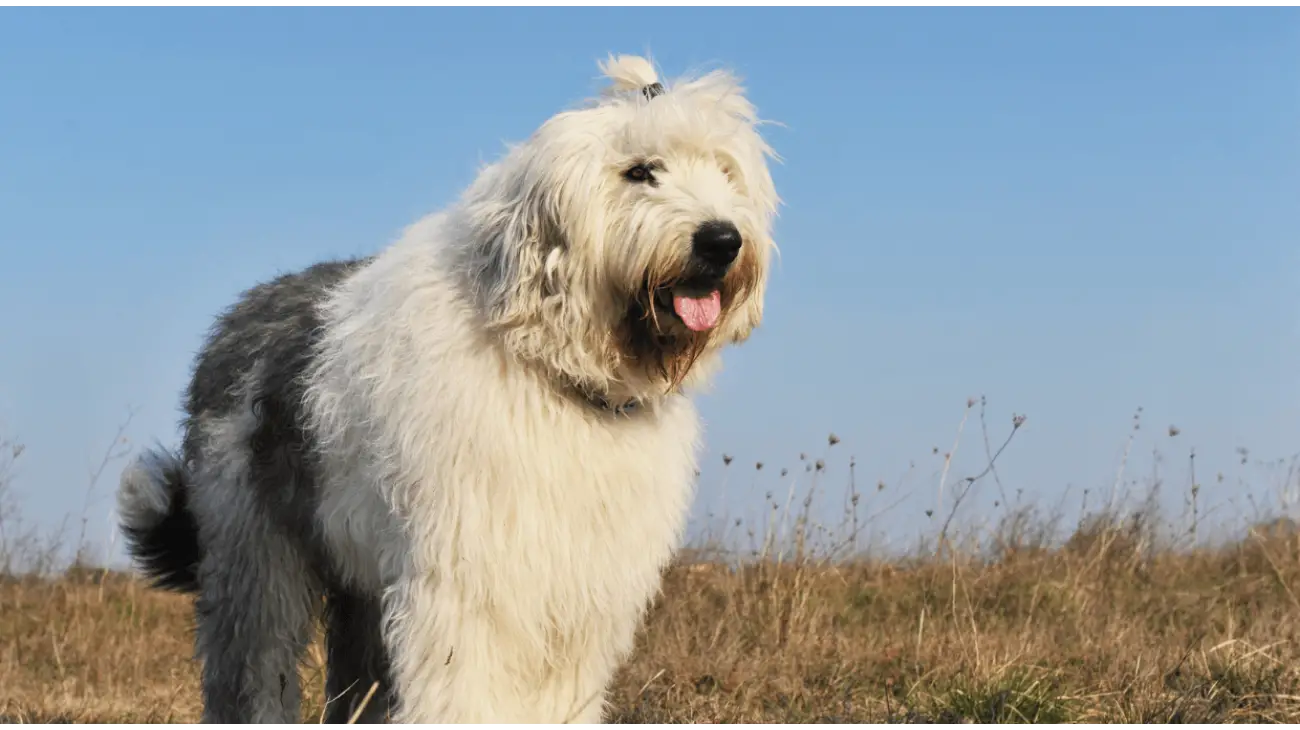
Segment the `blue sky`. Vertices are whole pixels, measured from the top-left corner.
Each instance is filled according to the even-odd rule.
[[[999,464],[1004,488],[1050,505],[1112,484],[1135,408],[1146,414],[1129,471],[1150,474],[1152,448],[1164,452],[1170,504],[1177,506],[1192,446],[1202,480],[1222,469],[1226,482],[1205,487],[1207,502],[1273,488],[1278,476],[1236,461],[1240,445],[1262,460],[1291,456],[1300,444],[1300,14],[1293,10],[939,9],[27,10],[0,10],[0,427],[27,444],[17,482],[28,518],[47,525],[81,509],[88,471],[130,406],[139,409],[128,435],[136,443],[175,443],[180,394],[205,327],[243,287],[321,258],[375,251],[414,218],[447,204],[483,164],[553,113],[598,89],[596,62],[610,52],[651,52],[668,76],[721,63],[743,75],[784,159],[773,173],[785,203],[776,233],[783,254],[772,276],[766,323],[751,342],[731,353],[715,389],[700,400],[709,438],[699,513],[726,501],[738,513],[758,504],[802,451],[819,457],[832,430],[840,436],[826,485],[837,503],[849,454],[856,456],[858,479],[908,501],[882,520],[904,539],[926,526],[941,464],[931,448],[950,449],[968,396],[987,395],[995,440],[1019,412],[1029,420]],[[984,450],[972,420],[957,454],[953,477],[979,470]],[[92,531],[102,535],[120,462],[109,470],[90,515]],[[994,484],[971,504],[988,510]],[[721,453],[737,457],[725,475]]]

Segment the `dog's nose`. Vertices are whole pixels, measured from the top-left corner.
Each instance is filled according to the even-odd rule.
[[[701,225],[694,234],[692,241],[694,255],[707,264],[716,267],[727,267],[736,259],[742,246],[742,236],[734,224],[723,221],[710,221]]]

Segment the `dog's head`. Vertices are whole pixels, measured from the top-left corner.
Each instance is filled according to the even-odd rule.
[[[645,399],[699,379],[722,345],[743,341],[761,321],[765,285],[772,251],[771,225],[779,202],[767,166],[772,151],[758,133],[756,113],[734,77],[720,71],[665,87],[646,59],[626,56],[609,60],[602,68],[612,82],[603,95],[588,106],[556,115],[498,163],[483,171],[462,205],[470,230],[469,271],[489,326],[500,333],[514,356],[533,362],[593,393]]]

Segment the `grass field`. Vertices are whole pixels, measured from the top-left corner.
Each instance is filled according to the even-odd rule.
[[[1001,518],[978,541],[966,543],[939,534],[909,556],[873,559],[869,550],[833,558],[811,547],[812,524],[795,504],[791,531],[762,541],[755,554],[718,558],[718,551],[688,550],[666,574],[663,589],[611,694],[610,720],[625,722],[740,721],[943,722],[1300,722],[1300,533],[1289,519],[1257,524],[1235,543],[1193,546],[1170,535],[1150,506],[1091,516],[1061,535],[1031,510],[1003,508]],[[0,718],[11,721],[191,722],[201,714],[196,669],[192,656],[191,599],[150,589],[130,576],[101,569],[74,567],[21,578],[0,566]],[[321,647],[315,644],[302,665],[306,722],[318,720],[322,706]],[[9,529],[0,538],[29,551],[39,546]],[[14,518],[0,499],[0,526]]]

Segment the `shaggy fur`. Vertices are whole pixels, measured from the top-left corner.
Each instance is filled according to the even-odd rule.
[[[123,529],[138,565],[161,586],[197,592],[197,653],[202,660],[206,722],[296,721],[299,699],[296,665],[315,619],[326,621],[330,721],[345,721],[374,682],[382,687],[362,719],[429,722],[595,722],[601,719],[606,685],[632,645],[635,630],[681,535],[691,495],[699,433],[697,414],[683,390],[705,384],[726,344],[741,342],[760,323],[777,200],[753,109],[733,76],[720,72],[664,86],[645,59],[621,56],[604,66],[612,84],[598,100],[547,120],[533,136],[482,172],[456,205],[420,221],[374,259],[324,263],[253,288],[218,321],[198,359],[186,402],[185,438],[180,453],[147,452],[123,475],[119,498]]]

